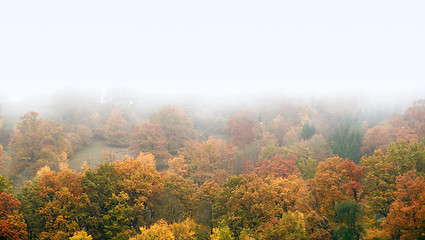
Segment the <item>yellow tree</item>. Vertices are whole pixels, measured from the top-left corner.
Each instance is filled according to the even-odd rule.
[[[215,140],[213,137],[202,143],[191,141],[193,142],[188,142],[187,146],[180,151],[180,155],[171,161],[170,162],[170,171],[175,173],[180,174],[184,177],[188,177],[194,180],[196,184],[201,184],[209,180],[214,180],[219,183],[223,183],[227,177],[233,174],[233,164],[234,154],[232,148],[222,140]]]
[[[0,174],[7,174],[9,171],[8,166],[10,162],[10,158],[4,150],[2,145],[0,143]]]
[[[220,222],[229,227],[234,236],[238,238],[242,231],[247,230],[257,231],[266,223],[273,218],[276,211],[277,206],[275,202],[276,198],[274,193],[267,183],[255,174],[249,175],[242,175],[230,177],[224,184],[222,188],[217,195],[215,204],[213,206],[213,224],[216,228]]]
[[[197,239],[196,236],[197,225],[194,221],[190,219],[185,219],[187,220],[177,223],[169,224],[164,220],[160,219],[157,223],[153,224],[150,228],[146,228],[142,227],[140,229],[141,233],[134,238],[131,238],[131,240],[172,240],[176,239],[187,240]]]
[[[365,182],[365,188],[368,193],[366,198],[369,208],[370,212],[375,215],[378,220],[382,219],[388,216],[390,205],[394,201],[393,194],[396,189],[396,171],[393,163],[392,163],[387,160],[387,156],[383,154],[382,150],[376,150],[372,156],[368,157],[364,156],[361,161],[361,165],[366,167]]]
[[[67,163],[67,155],[72,151],[71,143],[66,134],[61,124],[54,121],[42,121],[42,119],[38,118],[38,113],[34,112],[29,112],[22,117],[20,122],[13,133],[9,144],[14,171],[15,174],[19,174],[26,170],[30,170],[31,176],[40,168],[47,165],[54,170],[59,170],[60,163]]]
[[[70,240],[91,240],[93,239],[92,236],[87,234],[87,232],[83,231],[77,231],[77,233],[76,231],[72,237],[70,237]]]
[[[123,187],[121,191],[129,197],[129,203],[133,209],[133,225],[138,226],[145,224],[142,214],[153,207],[154,203],[160,199],[163,188],[163,179],[157,171],[154,164],[148,162],[140,158],[134,160],[128,157],[123,160],[112,163],[112,165],[116,172],[118,178],[116,184]],[[146,158],[150,158],[147,154]]]

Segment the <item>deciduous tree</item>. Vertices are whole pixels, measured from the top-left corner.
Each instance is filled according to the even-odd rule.
[[[239,237],[241,231],[245,229],[257,230],[263,224],[267,222],[272,218],[275,211],[275,205],[271,190],[265,182],[255,174],[230,177],[223,186],[216,198],[216,202],[213,207],[213,220],[214,226],[218,226],[219,221],[228,226],[235,237]]]
[[[419,136],[420,140],[425,138],[425,99],[421,99],[421,100],[416,101],[406,110],[405,114],[405,118],[411,128],[415,130],[415,133]]]
[[[298,170],[296,166],[296,162],[297,156],[293,154],[289,155],[288,158],[283,158],[285,157],[281,154],[277,154],[268,160],[264,160],[257,163],[257,168],[255,169],[255,173],[259,176],[263,178],[269,177],[285,177],[293,173],[293,172]]]
[[[233,144],[239,147],[244,147],[255,142],[256,138],[255,127],[256,127],[255,122],[253,116],[246,112],[242,112],[235,114],[229,118],[225,127],[225,131],[230,135]]]
[[[397,190],[395,194],[396,199],[391,205],[390,211],[388,216],[383,223],[384,228],[391,233],[393,239],[425,239],[424,233],[425,231],[425,180],[421,177],[417,177],[416,171],[411,171],[397,178]]]
[[[200,224],[207,227],[210,233],[213,227],[212,222],[212,208],[216,200],[216,196],[220,190],[220,186],[216,182],[212,181],[207,181],[198,188],[196,193],[194,197],[194,205],[195,203],[194,212],[194,219]]]
[[[174,156],[178,153],[179,149],[184,146],[187,141],[193,140],[196,134],[193,124],[192,120],[181,108],[176,105],[169,105],[162,108],[156,113],[152,114],[150,117],[150,122],[153,123],[160,124],[165,134],[166,140],[168,144],[167,150]]]
[[[2,145],[0,143],[0,174],[7,174],[9,171],[9,166],[8,166],[10,163],[10,158],[4,150]]]
[[[165,134],[162,129],[160,124],[150,123],[146,123],[141,127],[134,127],[133,131],[130,135],[130,149],[134,154],[134,156],[138,156],[140,152],[148,152],[152,153],[155,157],[158,168],[162,168],[167,165],[168,165],[168,161],[171,156],[167,149],[168,143],[166,140]]]
[[[122,147],[127,146],[129,141],[128,137],[127,128],[127,121],[119,110],[114,110],[111,114],[111,115],[107,122],[105,132],[105,138],[108,144],[114,146]]]
[[[84,209],[90,201],[87,196],[83,191],[82,183],[83,175],[73,173],[69,170],[64,170],[60,172],[51,171],[47,168],[46,170],[40,171],[37,179],[33,182],[28,183],[23,190],[20,196],[22,200],[23,210],[24,216],[29,228],[30,237],[40,239],[62,239],[71,237],[74,232],[82,230],[82,223],[86,216]]]
[[[368,157],[364,156],[361,161],[361,165],[366,167],[364,182],[365,189],[368,193],[366,198],[369,209],[368,209],[373,216],[373,218],[382,219],[388,216],[390,205],[393,201],[393,194],[396,189],[396,183],[395,185],[396,175],[396,170],[393,163],[389,162],[386,157],[381,150],[376,150],[372,156]]]
[[[387,150],[387,157],[388,161],[393,163],[396,170],[399,175],[402,175],[407,172],[413,170],[423,173],[425,172],[425,144],[417,142],[413,142],[409,144],[407,141],[402,140],[397,142],[392,142],[389,146]]]
[[[27,239],[27,227],[25,223],[22,215],[19,211],[20,207],[20,203],[12,194],[12,189],[11,182],[8,181],[6,177],[0,174],[0,239]]]
[[[208,180],[215,180],[220,183],[223,183],[225,178],[233,174],[233,164],[234,154],[232,148],[222,140],[216,140],[213,138],[210,139],[201,143],[197,142],[188,142],[188,145],[180,151],[180,155],[170,162],[170,171],[171,171],[177,174],[183,174],[184,177],[189,177],[194,180],[197,184],[201,184]]]
[[[367,130],[363,138],[361,150],[361,154],[369,156],[373,154],[375,150],[381,149],[381,151],[385,152],[388,146],[392,139],[391,129],[391,125],[387,123],[383,123]]]
[[[336,203],[335,207],[336,217],[338,227],[337,231],[339,238],[345,240],[360,240],[364,232],[363,224],[363,220],[362,207],[359,203],[352,199],[349,199],[343,202]]]
[[[156,223],[149,228],[140,227],[141,233],[134,238],[130,238],[133,240],[172,240],[177,239],[186,240],[197,239],[196,234],[198,226],[194,221],[190,219],[185,219],[187,220],[177,223],[169,224],[164,220],[161,219]]]
[[[54,170],[59,170],[59,164],[68,162],[66,156],[70,153],[72,148],[70,141],[67,137],[62,125],[54,121],[43,121],[38,118],[38,113],[34,112],[29,112],[22,117],[12,136],[9,144],[11,151],[11,155],[15,174],[21,174],[24,170],[29,169],[31,173],[31,176],[40,168],[47,165]]]
[[[319,213],[331,220],[334,221],[335,213],[335,204],[338,202],[342,202],[346,200],[350,197],[359,202],[363,199],[364,193],[363,186],[361,185],[364,175],[365,167],[359,167],[349,160],[338,157],[334,157],[318,164],[318,165],[315,177],[312,182],[312,189],[315,196],[316,206]]]
[[[277,223],[273,224],[268,224],[264,226],[264,230],[261,235],[260,239],[293,239],[293,240],[297,239],[301,240],[308,239],[307,236],[305,226],[305,218],[303,213],[296,211],[294,212],[287,212],[283,214],[282,218],[279,219]]]

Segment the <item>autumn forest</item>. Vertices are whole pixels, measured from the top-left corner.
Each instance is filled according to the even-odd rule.
[[[99,95],[86,95],[64,91],[16,116],[9,110],[16,107],[2,104],[0,138],[0,239],[213,239],[385,239],[425,239],[425,100],[417,100],[400,107],[373,106],[349,99],[317,99],[284,97],[260,98],[242,103],[220,101],[215,104],[203,99],[160,102],[127,93],[114,93]]]

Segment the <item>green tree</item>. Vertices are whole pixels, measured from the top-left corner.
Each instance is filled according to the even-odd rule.
[[[128,193],[126,196],[123,191],[123,187],[120,183],[119,175],[114,167],[111,163],[107,163],[99,165],[96,171],[89,169],[85,171],[84,178],[82,184],[84,191],[87,195],[90,201],[83,211],[86,213],[86,218],[83,219],[83,224],[87,232],[95,239],[115,238],[119,233],[130,229],[132,224],[132,208],[128,201]]]
[[[346,240],[359,240],[364,232],[362,216],[363,216],[362,210],[362,206],[353,199],[351,198],[343,202],[336,203],[335,207],[336,219],[338,227],[337,231],[339,239]]]
[[[311,124],[307,122],[307,123],[304,124],[302,128],[301,135],[301,136],[303,140],[307,140],[311,138],[315,133],[316,130],[315,129],[314,125]]]
[[[396,170],[399,175],[402,175],[408,171],[415,170],[421,173],[425,173],[425,147],[424,143],[415,142],[409,143],[407,141],[401,140],[402,141],[393,142],[388,146],[387,153],[387,158],[389,162],[393,163]]]
[[[360,149],[362,142],[362,135],[359,129],[356,125],[346,121],[338,126],[335,130],[333,136],[333,140],[332,149],[333,153],[343,158],[348,158],[353,161],[357,163],[360,161],[361,155]]]

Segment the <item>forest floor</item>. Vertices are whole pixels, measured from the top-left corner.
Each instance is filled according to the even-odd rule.
[[[129,154],[128,148],[124,147],[125,148],[119,147],[114,147],[107,145],[105,141],[98,139],[93,139],[92,143],[78,151],[71,156],[69,160],[69,168],[77,172],[81,170],[81,168],[85,161],[90,168],[94,169],[100,164],[105,162],[105,159],[103,159],[102,152],[104,151],[109,152],[113,152],[116,160],[122,160],[124,155]]]

